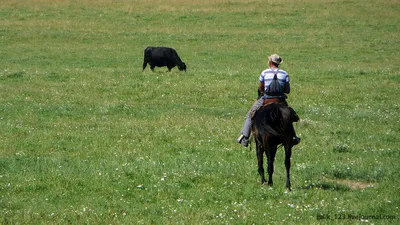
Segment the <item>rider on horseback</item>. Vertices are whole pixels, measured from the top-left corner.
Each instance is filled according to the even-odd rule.
[[[286,101],[287,96],[285,95],[290,93],[290,82],[289,76],[287,72],[279,68],[279,66],[283,61],[278,54],[274,54],[269,57],[269,68],[265,70],[260,74],[258,91],[259,95],[259,99],[255,103],[247,114],[245,122],[242,128],[240,137],[236,141],[241,144],[245,147],[249,146],[248,145],[251,129],[251,120],[253,116],[258,109],[262,107],[265,103],[276,102],[280,102],[286,105],[288,105]],[[300,142],[300,138],[296,136],[296,134],[293,126],[291,126],[292,131],[293,135],[293,139],[292,144],[296,145]],[[293,115],[294,123],[298,118],[294,110],[289,107]]]

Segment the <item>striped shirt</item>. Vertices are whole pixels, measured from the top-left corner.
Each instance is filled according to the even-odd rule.
[[[289,76],[287,72],[281,69],[271,68],[270,68],[261,72],[259,80],[260,82],[264,82],[264,88],[266,89],[270,84],[273,79],[275,73],[278,71],[277,74],[277,78],[283,89],[285,84],[290,82],[290,80]]]

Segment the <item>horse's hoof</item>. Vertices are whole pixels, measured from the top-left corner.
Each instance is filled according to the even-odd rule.
[[[262,185],[266,183],[267,181],[264,179],[262,179],[261,182]]]

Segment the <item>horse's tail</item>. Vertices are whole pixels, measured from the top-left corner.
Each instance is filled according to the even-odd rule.
[[[288,118],[290,118],[290,112],[287,106],[277,103],[272,103],[265,106],[260,109],[256,114],[253,119],[253,129],[255,137],[262,137],[267,134],[272,136],[279,137],[283,137],[285,132],[285,126],[286,128]]]

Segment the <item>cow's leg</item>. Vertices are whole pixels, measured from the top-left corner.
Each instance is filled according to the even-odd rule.
[[[175,67],[175,64],[171,61],[167,60],[169,61],[166,61],[165,63],[167,67],[169,72],[171,71],[171,69]]]
[[[264,173],[263,162],[263,156],[264,150],[262,144],[257,141],[256,142],[256,151],[258,163],[258,172],[260,176],[261,180],[261,184],[264,184],[266,181]]]
[[[153,72],[154,72],[155,65],[150,64],[150,67]]]
[[[291,159],[291,156],[292,152],[291,145],[287,145],[286,147],[285,145],[285,158],[286,176],[286,187],[290,192],[291,188],[290,175]]]
[[[269,177],[268,181],[268,185],[271,186],[273,185],[273,180],[272,178],[274,170],[274,161],[277,149],[277,147],[275,146],[267,146],[269,147],[266,152],[268,163],[268,173]]]

